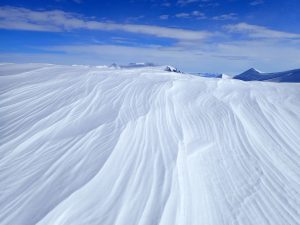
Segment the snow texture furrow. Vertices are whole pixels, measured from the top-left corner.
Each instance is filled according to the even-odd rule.
[[[0,64],[0,225],[31,225],[108,224],[125,225],[132,224],[151,225],[156,224],[185,225],[250,224],[295,225],[300,223],[300,135],[300,83],[244,82],[239,80],[206,78],[164,71],[162,67],[129,68],[117,69],[105,67],[67,66],[44,64]]]

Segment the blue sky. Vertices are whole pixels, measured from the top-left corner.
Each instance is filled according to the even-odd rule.
[[[20,1],[1,0],[0,7],[0,62],[42,62],[66,64],[87,64],[98,65],[116,63],[123,64],[134,62],[153,62],[159,64],[170,64],[176,66],[185,71],[194,72],[222,72],[235,74],[252,67],[265,71],[277,71],[291,69],[300,67],[300,2],[296,0],[176,0],[147,0],[103,0],[99,1],[89,0],[66,0],[40,1],[36,0]]]

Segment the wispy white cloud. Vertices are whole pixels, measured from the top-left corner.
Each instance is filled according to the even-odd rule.
[[[251,2],[250,3],[251,6],[255,6],[260,5],[264,3],[264,0],[255,0]]]
[[[195,17],[199,19],[205,19],[206,18],[205,14],[199,11],[193,11],[191,14],[191,16]]]
[[[219,15],[208,18],[210,17],[208,17],[203,13],[199,11],[194,11],[187,13],[188,12],[184,12],[175,14],[175,17],[179,18],[183,18],[188,19],[188,18],[199,19],[205,19],[222,20],[234,20],[238,19],[238,15],[235,13],[231,13]]]
[[[162,20],[167,20],[169,17],[169,15],[161,15],[158,17]]]
[[[199,0],[178,0],[177,3],[179,6],[185,6],[189,4],[199,2]]]
[[[197,5],[200,7],[204,7],[202,8],[206,7],[204,8],[209,7],[216,7],[221,5],[219,4],[221,3],[210,0],[201,0],[201,3]]]
[[[200,19],[204,19],[206,18],[205,14],[199,11],[193,11],[189,13],[184,13],[186,12],[176,14],[175,17],[180,18],[189,18]]]
[[[135,22],[140,20],[146,17],[143,15],[139,15],[141,16],[134,16],[126,18],[125,21],[127,23]]]
[[[80,4],[84,1],[82,0],[70,0],[70,1],[75,3]],[[66,0],[64,0],[54,0],[57,2],[62,2]]]
[[[225,14],[217,16],[212,17],[213,20],[236,20],[238,18],[236,13],[227,13],[229,14]]]
[[[169,2],[163,2],[161,5],[161,6],[166,7],[170,7],[171,5],[171,3]]]
[[[56,32],[69,31],[79,29],[110,31],[116,31],[116,30],[133,33],[150,35],[158,37],[182,40],[201,40],[209,37],[213,35],[211,32],[203,31],[196,31],[184,29],[157,26],[134,24],[124,24],[108,22],[102,22],[93,20],[89,20],[79,15],[58,10],[48,11],[34,11],[29,9],[13,7],[0,7],[0,28],[5,29],[27,30]]]
[[[300,34],[298,34],[286,32],[279,31],[271,29],[261,26],[253,25],[245,23],[240,23],[236,24],[232,24],[224,26],[225,30],[228,32],[233,33],[237,33],[242,34],[248,36],[246,37],[254,38],[279,39],[287,39],[300,38]]]
[[[188,13],[177,13],[175,16],[175,17],[180,18],[190,18],[190,14]]]

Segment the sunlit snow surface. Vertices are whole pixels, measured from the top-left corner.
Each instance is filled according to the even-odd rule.
[[[42,64],[0,64],[0,136],[0,225],[30,225],[35,224],[62,225],[86,225],[90,224],[109,225],[114,224],[119,225],[150,224],[187,225],[250,224],[295,225],[300,223],[300,84],[294,83],[250,82],[228,79],[215,79],[168,72],[160,67],[131,68],[121,69],[103,67],[65,66]]]

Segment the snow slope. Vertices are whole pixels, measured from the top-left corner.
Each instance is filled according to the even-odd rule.
[[[300,138],[300,83],[243,82],[238,80],[206,78],[164,71],[163,67],[152,67],[128,69],[118,69],[105,67],[68,66],[41,64],[0,64],[0,71],[0,221],[1,225],[63,225],[107,224],[128,225],[138,224],[187,225],[250,224],[295,225],[300,223],[300,158],[299,154]]]
[[[234,79],[237,79],[247,81],[254,81],[252,80],[259,81],[264,81],[283,82],[300,82],[300,69],[297,69],[288,71],[272,73],[264,73],[257,70],[253,68],[252,68],[248,70],[239,75],[235,76]]]

